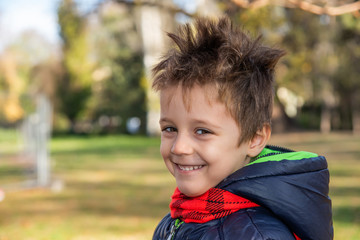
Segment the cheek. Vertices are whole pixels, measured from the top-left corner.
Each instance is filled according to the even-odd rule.
[[[235,168],[241,168],[246,157],[246,153],[245,155],[244,151],[245,150],[238,147],[233,143],[222,141],[223,142],[219,142],[216,146],[209,146],[204,149],[202,156],[203,159],[206,159],[207,163],[222,169],[225,171],[225,169],[236,170],[238,169],[232,169]]]
[[[169,143],[168,141],[164,142],[162,140],[160,147],[160,152],[161,154],[165,164],[169,172],[174,176],[174,165],[173,167],[171,160],[170,162],[170,157],[171,153],[170,152]]]
[[[208,159],[209,162],[217,161],[222,159],[229,154],[230,151],[233,151],[233,149],[230,145],[225,142],[227,141],[219,141],[215,144],[205,144],[204,148],[203,146],[202,154],[205,159]]]
[[[171,150],[172,142],[168,139],[163,139],[162,137],[160,147],[160,152],[164,161],[165,164],[171,174],[174,175],[174,171],[173,166],[170,160],[171,156]]]
[[[170,148],[169,146],[170,144],[168,140],[162,138],[161,141],[160,148],[160,152],[162,156],[164,159],[164,161],[166,157],[167,158],[170,153]]]

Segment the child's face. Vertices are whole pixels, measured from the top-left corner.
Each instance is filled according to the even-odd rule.
[[[227,110],[224,104],[220,102],[216,99],[216,94],[209,94],[209,92],[198,86],[194,86],[190,91],[187,97],[190,108],[184,105],[182,91],[182,87],[171,87],[161,91],[160,103],[161,105],[161,114],[160,125],[162,130],[160,151],[167,167],[176,180],[179,190],[186,195],[191,197],[201,195],[211,188],[214,187],[233,172],[241,168],[248,163],[247,153],[249,144],[245,142],[239,146],[240,135],[240,131],[239,127],[234,119]],[[210,93],[216,93],[214,87],[210,87]]]

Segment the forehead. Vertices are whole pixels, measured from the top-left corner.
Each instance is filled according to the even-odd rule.
[[[216,87],[213,85],[208,84],[203,86],[195,85],[188,88],[184,88],[180,85],[168,87],[160,91],[160,102],[163,107],[168,106],[174,101],[179,101],[182,97],[182,104],[186,107],[187,111],[190,111],[193,104],[200,101],[205,102],[209,105],[213,105],[211,104],[216,103],[222,104],[218,97],[218,93]]]
[[[161,120],[167,119],[177,123],[196,122],[206,122],[216,126],[227,125],[232,125],[237,122],[232,116],[226,107],[224,103],[218,100],[216,89],[211,87],[205,88],[199,86],[195,86],[184,93],[183,89],[180,87],[172,87],[161,91],[160,99],[161,115]]]

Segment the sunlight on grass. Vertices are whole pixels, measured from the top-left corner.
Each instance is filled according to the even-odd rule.
[[[5,200],[0,203],[0,240],[18,239],[23,240],[54,240],[86,240],[151,239],[154,229],[160,220],[169,210],[168,205],[176,183],[173,178],[168,172],[159,153],[159,138],[120,136],[96,136],[94,137],[59,137],[52,140],[51,145],[53,172],[53,177],[64,181],[65,187],[63,191],[54,193],[46,189],[7,192]],[[285,146],[297,150],[302,150],[314,152],[325,155],[328,160],[331,174],[330,195],[333,201],[335,240],[350,239],[360,239],[360,138],[349,134],[333,134],[325,135],[314,133],[293,134],[274,135],[270,144]],[[5,178],[0,179],[10,181],[20,173],[3,164],[0,167],[0,172]],[[0,140],[0,149],[17,141],[15,136],[10,134],[6,137],[7,141]]]
[[[0,128],[0,157],[2,157],[5,155],[11,155],[16,153],[21,149],[22,145],[21,146],[22,143],[18,131],[13,129],[4,129]]]

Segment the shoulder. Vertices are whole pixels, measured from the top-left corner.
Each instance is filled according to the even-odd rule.
[[[239,239],[253,239],[270,240],[274,239],[279,240],[284,240],[295,239],[294,236],[287,226],[268,210],[261,207],[252,208],[241,210],[235,213],[228,216],[224,221],[222,225],[222,234],[224,235],[224,239]]]
[[[153,239],[165,239],[168,234],[170,230],[169,228],[171,223],[172,219],[169,212],[163,219],[162,219],[156,228],[154,233],[153,235]]]

